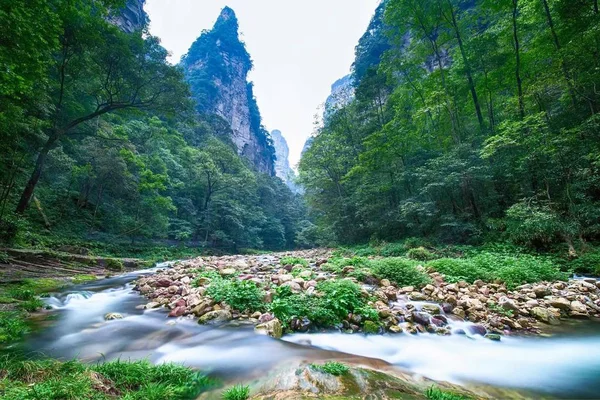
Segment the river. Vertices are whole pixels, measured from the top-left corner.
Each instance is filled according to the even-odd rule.
[[[285,335],[281,341],[254,334],[252,326],[231,324],[223,327],[203,326],[190,319],[168,319],[165,310],[142,310],[135,307],[148,301],[133,290],[132,281],[154,270],[146,270],[97,281],[74,287],[45,301],[53,308],[51,322],[27,339],[23,349],[59,358],[79,358],[87,361],[147,358],[155,363],[172,361],[209,371],[214,375],[230,381],[249,379],[264,374],[276,366],[291,360],[328,360],[334,358],[346,359],[351,355],[357,356],[353,361],[370,365],[373,359],[380,359],[404,370],[431,378],[461,384],[487,384],[500,387],[524,389],[561,398],[600,398],[600,325],[591,322],[572,325],[551,337],[503,337],[499,343],[474,335],[435,336],[430,334],[410,335],[405,334],[367,336],[360,334],[323,333]],[[106,322],[103,316],[109,312],[121,313],[125,318]]]

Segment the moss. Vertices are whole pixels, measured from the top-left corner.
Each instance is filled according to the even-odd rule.
[[[73,277],[72,282],[75,284],[80,284],[92,281],[94,281],[98,278],[94,275],[88,274],[80,274],[82,275],[77,275]]]
[[[376,323],[372,321],[365,321],[363,328],[364,333],[369,334],[378,334],[380,330],[380,326]]]

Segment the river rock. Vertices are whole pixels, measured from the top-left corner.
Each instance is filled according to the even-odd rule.
[[[427,300],[427,296],[425,294],[418,292],[412,292],[409,296],[410,300],[415,301],[423,301]]]
[[[282,325],[278,319],[274,319],[264,323],[260,324],[255,327],[255,332],[259,334],[267,335],[277,339],[281,338],[283,333]]]
[[[219,273],[223,276],[230,276],[236,274],[236,269],[234,268],[226,268],[219,271]]]
[[[531,315],[537,319],[538,320],[552,325],[556,325],[560,324],[560,322],[558,318],[552,313],[548,310],[548,309],[537,306],[539,307],[535,307],[530,310]]]
[[[163,278],[161,279],[160,279],[155,282],[155,286],[167,288],[172,285],[172,281],[168,279],[164,278]]]
[[[538,298],[542,298],[546,296],[551,295],[551,289],[544,285],[533,286],[533,291],[536,297]]]
[[[158,302],[150,302],[146,304],[145,308],[148,309],[153,309],[159,307],[161,304]]]
[[[427,314],[435,315],[440,314],[440,306],[437,304],[424,304],[422,307],[422,311],[429,313]]]
[[[113,312],[105,314],[104,319],[108,321],[112,320],[123,319],[123,317],[121,314],[117,313],[111,313]]]
[[[304,278],[310,279],[312,276],[312,271],[308,270],[304,270],[306,271],[302,271],[299,275],[299,277]]]
[[[281,285],[294,279],[294,276],[290,274],[283,274],[276,277],[280,285]]]
[[[186,307],[184,306],[178,306],[171,310],[171,311],[168,316],[171,317],[178,317],[184,315],[186,311]]]
[[[505,296],[504,296],[499,299],[498,305],[504,309],[510,311],[517,313],[519,312],[519,308],[513,300]]]
[[[387,279],[382,279],[380,282],[380,286],[384,287],[388,287],[391,286],[391,282]]]
[[[499,334],[489,333],[484,336],[487,339],[494,341],[501,341],[501,336]]]
[[[552,307],[557,308],[563,310],[570,310],[571,308],[571,301],[570,303],[567,299],[560,297],[553,297],[549,299],[548,298],[548,302]]]
[[[298,283],[294,281],[288,281],[281,285],[283,287],[290,287],[291,291],[294,293],[300,293],[302,292],[302,288],[299,283]]]
[[[232,319],[232,315],[230,311],[226,310],[214,310],[216,311],[211,311],[203,315],[198,321],[199,324],[213,324],[226,322]]]
[[[587,309],[585,305],[578,301],[572,301],[570,304],[570,309],[573,313],[574,312],[582,314],[587,314]]]
[[[414,322],[425,326],[429,325],[431,320],[431,315],[425,312],[414,312],[413,311],[412,316]]]

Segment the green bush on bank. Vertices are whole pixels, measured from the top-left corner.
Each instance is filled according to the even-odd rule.
[[[214,386],[215,382],[204,374],[176,364],[153,365],[146,361],[123,362],[119,360],[90,366],[74,360],[65,362],[53,360],[23,360],[7,355],[0,357],[0,369],[3,373],[0,380],[0,397],[7,400],[38,399],[91,399],[98,400],[120,398],[128,399],[161,400],[166,399],[183,400],[194,399],[202,392]]]
[[[273,301],[269,305],[269,310],[281,321],[284,326],[289,327],[293,318],[308,318],[315,328],[331,328],[341,323],[351,313],[360,315],[365,320],[378,320],[377,311],[367,305],[367,299],[362,296],[360,286],[348,280],[323,281],[317,285],[317,290],[322,295],[315,295],[309,296],[304,293],[294,294],[288,286],[277,287]]]

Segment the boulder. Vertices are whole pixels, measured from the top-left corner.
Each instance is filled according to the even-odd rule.
[[[418,292],[412,292],[409,296],[410,300],[415,301],[423,301],[427,300],[427,296],[425,294]]]
[[[166,288],[172,285],[172,281],[168,279],[164,278],[163,278],[161,279],[160,279],[155,282],[155,286],[160,287],[162,287]]]
[[[148,309],[153,309],[159,307],[161,304],[158,302],[150,302],[146,304],[145,308]]]
[[[550,288],[544,285],[538,285],[533,287],[533,293],[534,291],[536,297],[538,298],[542,298],[546,296],[551,295],[551,291]]]
[[[552,325],[556,325],[560,324],[559,320],[548,309],[539,306],[537,307],[532,308],[530,312],[532,316],[538,320]]]
[[[499,300],[498,305],[499,303],[499,306],[506,310],[513,311],[514,313],[518,313],[519,312],[519,308],[513,300],[505,296],[502,296]]]
[[[290,287],[291,291],[294,293],[298,293],[302,292],[302,288],[299,283],[292,281],[288,281],[281,285],[282,286],[286,286]]]
[[[380,282],[380,286],[384,287],[388,287],[391,286],[391,282],[387,279],[382,279]]]
[[[230,276],[235,274],[236,273],[236,269],[232,268],[226,268],[221,270],[220,269],[220,274],[224,276]]]
[[[171,317],[177,317],[181,316],[185,314],[186,308],[185,306],[178,306],[172,310],[171,311],[168,316]]]
[[[587,307],[582,303],[578,301],[572,301],[570,304],[570,309],[573,313],[574,312],[582,314],[587,314]]]
[[[111,313],[113,312],[105,314],[104,319],[108,321],[111,320],[123,319],[123,317],[121,314],[117,313]]]
[[[213,324],[226,322],[232,319],[232,315],[230,311],[226,310],[214,310],[216,311],[211,311],[203,315],[198,321],[199,324]]]
[[[551,307],[557,308],[563,310],[570,310],[571,306],[571,301],[570,303],[567,299],[560,297],[551,297],[551,298],[547,300]]]
[[[267,322],[260,324],[255,327],[255,332],[259,334],[266,335],[270,336],[276,339],[281,338],[283,333],[282,325],[278,319],[274,319]]]

